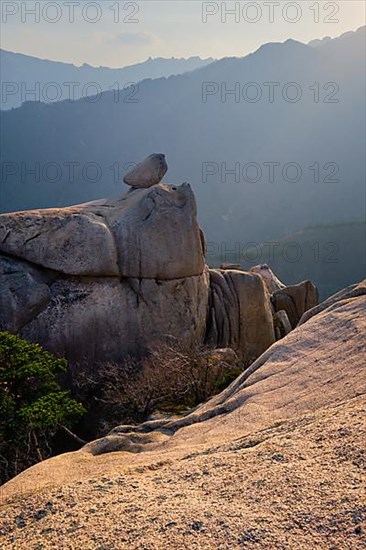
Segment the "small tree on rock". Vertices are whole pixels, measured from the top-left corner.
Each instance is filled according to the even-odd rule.
[[[58,380],[59,376],[66,372],[67,364],[64,359],[60,359],[45,351],[38,344],[31,344],[12,334],[5,332],[0,332],[0,480],[5,481],[31,465],[50,456],[51,452],[50,443],[55,432],[63,426],[67,429],[72,427],[85,411],[81,404],[72,399],[68,391],[64,391],[60,386]]]

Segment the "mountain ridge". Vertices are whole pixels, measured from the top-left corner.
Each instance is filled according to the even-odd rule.
[[[121,88],[128,84],[139,82],[147,78],[157,78],[191,71],[212,62],[212,58],[202,59],[196,55],[189,58],[149,58],[145,61],[116,68],[101,66],[97,67],[85,63],[79,66],[71,63],[40,58],[26,54],[0,49],[0,61],[2,68],[1,79],[3,83],[0,106],[1,110],[8,110],[19,107],[24,103],[27,97],[27,90],[30,96],[32,91],[39,86],[38,101],[46,103],[54,103],[52,96],[48,101],[47,90],[57,85],[61,95],[55,97],[59,101],[71,99],[75,100],[91,96],[94,92],[88,91],[88,85],[96,84],[98,92],[103,92],[109,88],[115,89],[116,83]],[[84,90],[78,90],[76,86],[71,89],[66,87],[65,83],[82,85]],[[19,89],[14,93],[13,85],[17,85]]]

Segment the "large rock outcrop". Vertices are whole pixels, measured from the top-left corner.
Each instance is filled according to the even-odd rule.
[[[305,314],[297,328],[267,350],[226,389],[184,417],[176,420],[165,419],[146,422],[138,426],[118,426],[107,437],[88,444],[84,450],[93,454],[119,450],[143,451],[144,445],[160,441],[159,435],[175,436],[163,445],[172,448],[181,443],[196,440],[196,444],[212,443],[216,440],[230,440],[238,431],[251,432],[254,424],[258,430],[269,424],[295,415],[300,411],[311,411],[366,393],[364,354],[366,350],[364,335],[366,324],[366,280],[339,293],[325,302],[322,308],[316,307]],[[131,443],[135,444],[132,449],[127,448]]]
[[[66,208],[42,210],[4,214],[0,216],[0,329],[18,333],[28,341],[37,342],[52,352],[65,357],[74,364],[84,363],[119,362],[129,355],[139,356],[166,339],[174,338],[183,346],[208,344],[213,348],[233,348],[245,365],[249,365],[276,340],[287,334],[291,323],[293,329],[302,313],[314,305],[315,287],[307,282],[294,287],[285,287],[266,265],[258,266],[246,273],[240,267],[209,270],[205,263],[205,238],[198,224],[195,198],[189,184],[179,186],[160,184],[147,188],[134,188],[118,199],[105,199]]]
[[[18,333],[27,340],[38,342],[55,353],[65,356],[74,363],[83,362],[117,361],[129,354],[140,354],[166,337],[174,337],[187,346],[202,341],[205,333],[209,284],[200,229],[197,223],[195,198],[189,185],[174,186],[161,184],[148,189],[137,189],[118,199],[97,201],[68,208],[13,213],[0,216],[0,278],[1,282],[0,307],[0,329]]]

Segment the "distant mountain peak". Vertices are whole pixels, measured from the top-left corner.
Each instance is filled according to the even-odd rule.
[[[355,35],[359,35],[364,34],[366,30],[366,26],[362,26],[353,31],[349,31],[345,32],[337,37],[331,38],[333,37],[327,36],[326,36],[322,38],[311,40],[307,45],[312,47],[316,47],[327,44],[328,43],[332,41],[336,41],[351,37]]]
[[[149,58],[139,63],[118,68],[105,67],[101,66],[97,67],[85,62],[78,66],[68,63],[43,59],[25,54],[12,52],[0,49],[1,75],[2,81],[15,84],[18,91],[17,93],[8,93],[2,88],[0,109],[7,110],[19,106],[29,100],[30,94],[22,93],[22,88],[29,90],[39,89],[38,97],[32,97],[32,101],[40,101],[46,103],[70,99],[70,90],[63,84],[69,82],[76,82],[79,86],[72,91],[74,101],[82,96],[84,89],[91,91],[85,95],[94,95],[112,89],[116,89],[116,82],[121,90],[129,83],[136,84],[147,79],[167,78],[173,75],[183,74],[195,70],[212,63],[213,58],[203,59],[197,56],[187,58]],[[47,88],[50,82],[58,83],[60,93],[55,101],[47,101],[47,93],[43,93]],[[89,86],[92,82],[95,86]]]

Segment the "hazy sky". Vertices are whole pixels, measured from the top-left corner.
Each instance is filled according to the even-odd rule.
[[[11,1],[1,0],[1,47],[8,50],[25,53],[39,57],[81,64],[86,62],[92,65],[121,66],[142,61],[149,57],[188,57],[194,55],[207,57],[242,56],[256,49],[265,42],[280,41],[292,38],[305,42],[325,36],[336,36],[365,24],[365,0],[322,1],[302,0],[295,2],[281,1],[203,2],[199,0],[139,0],[130,2],[126,0],[100,0],[92,2],[87,0],[29,1]],[[234,13],[225,17],[225,9]]]

